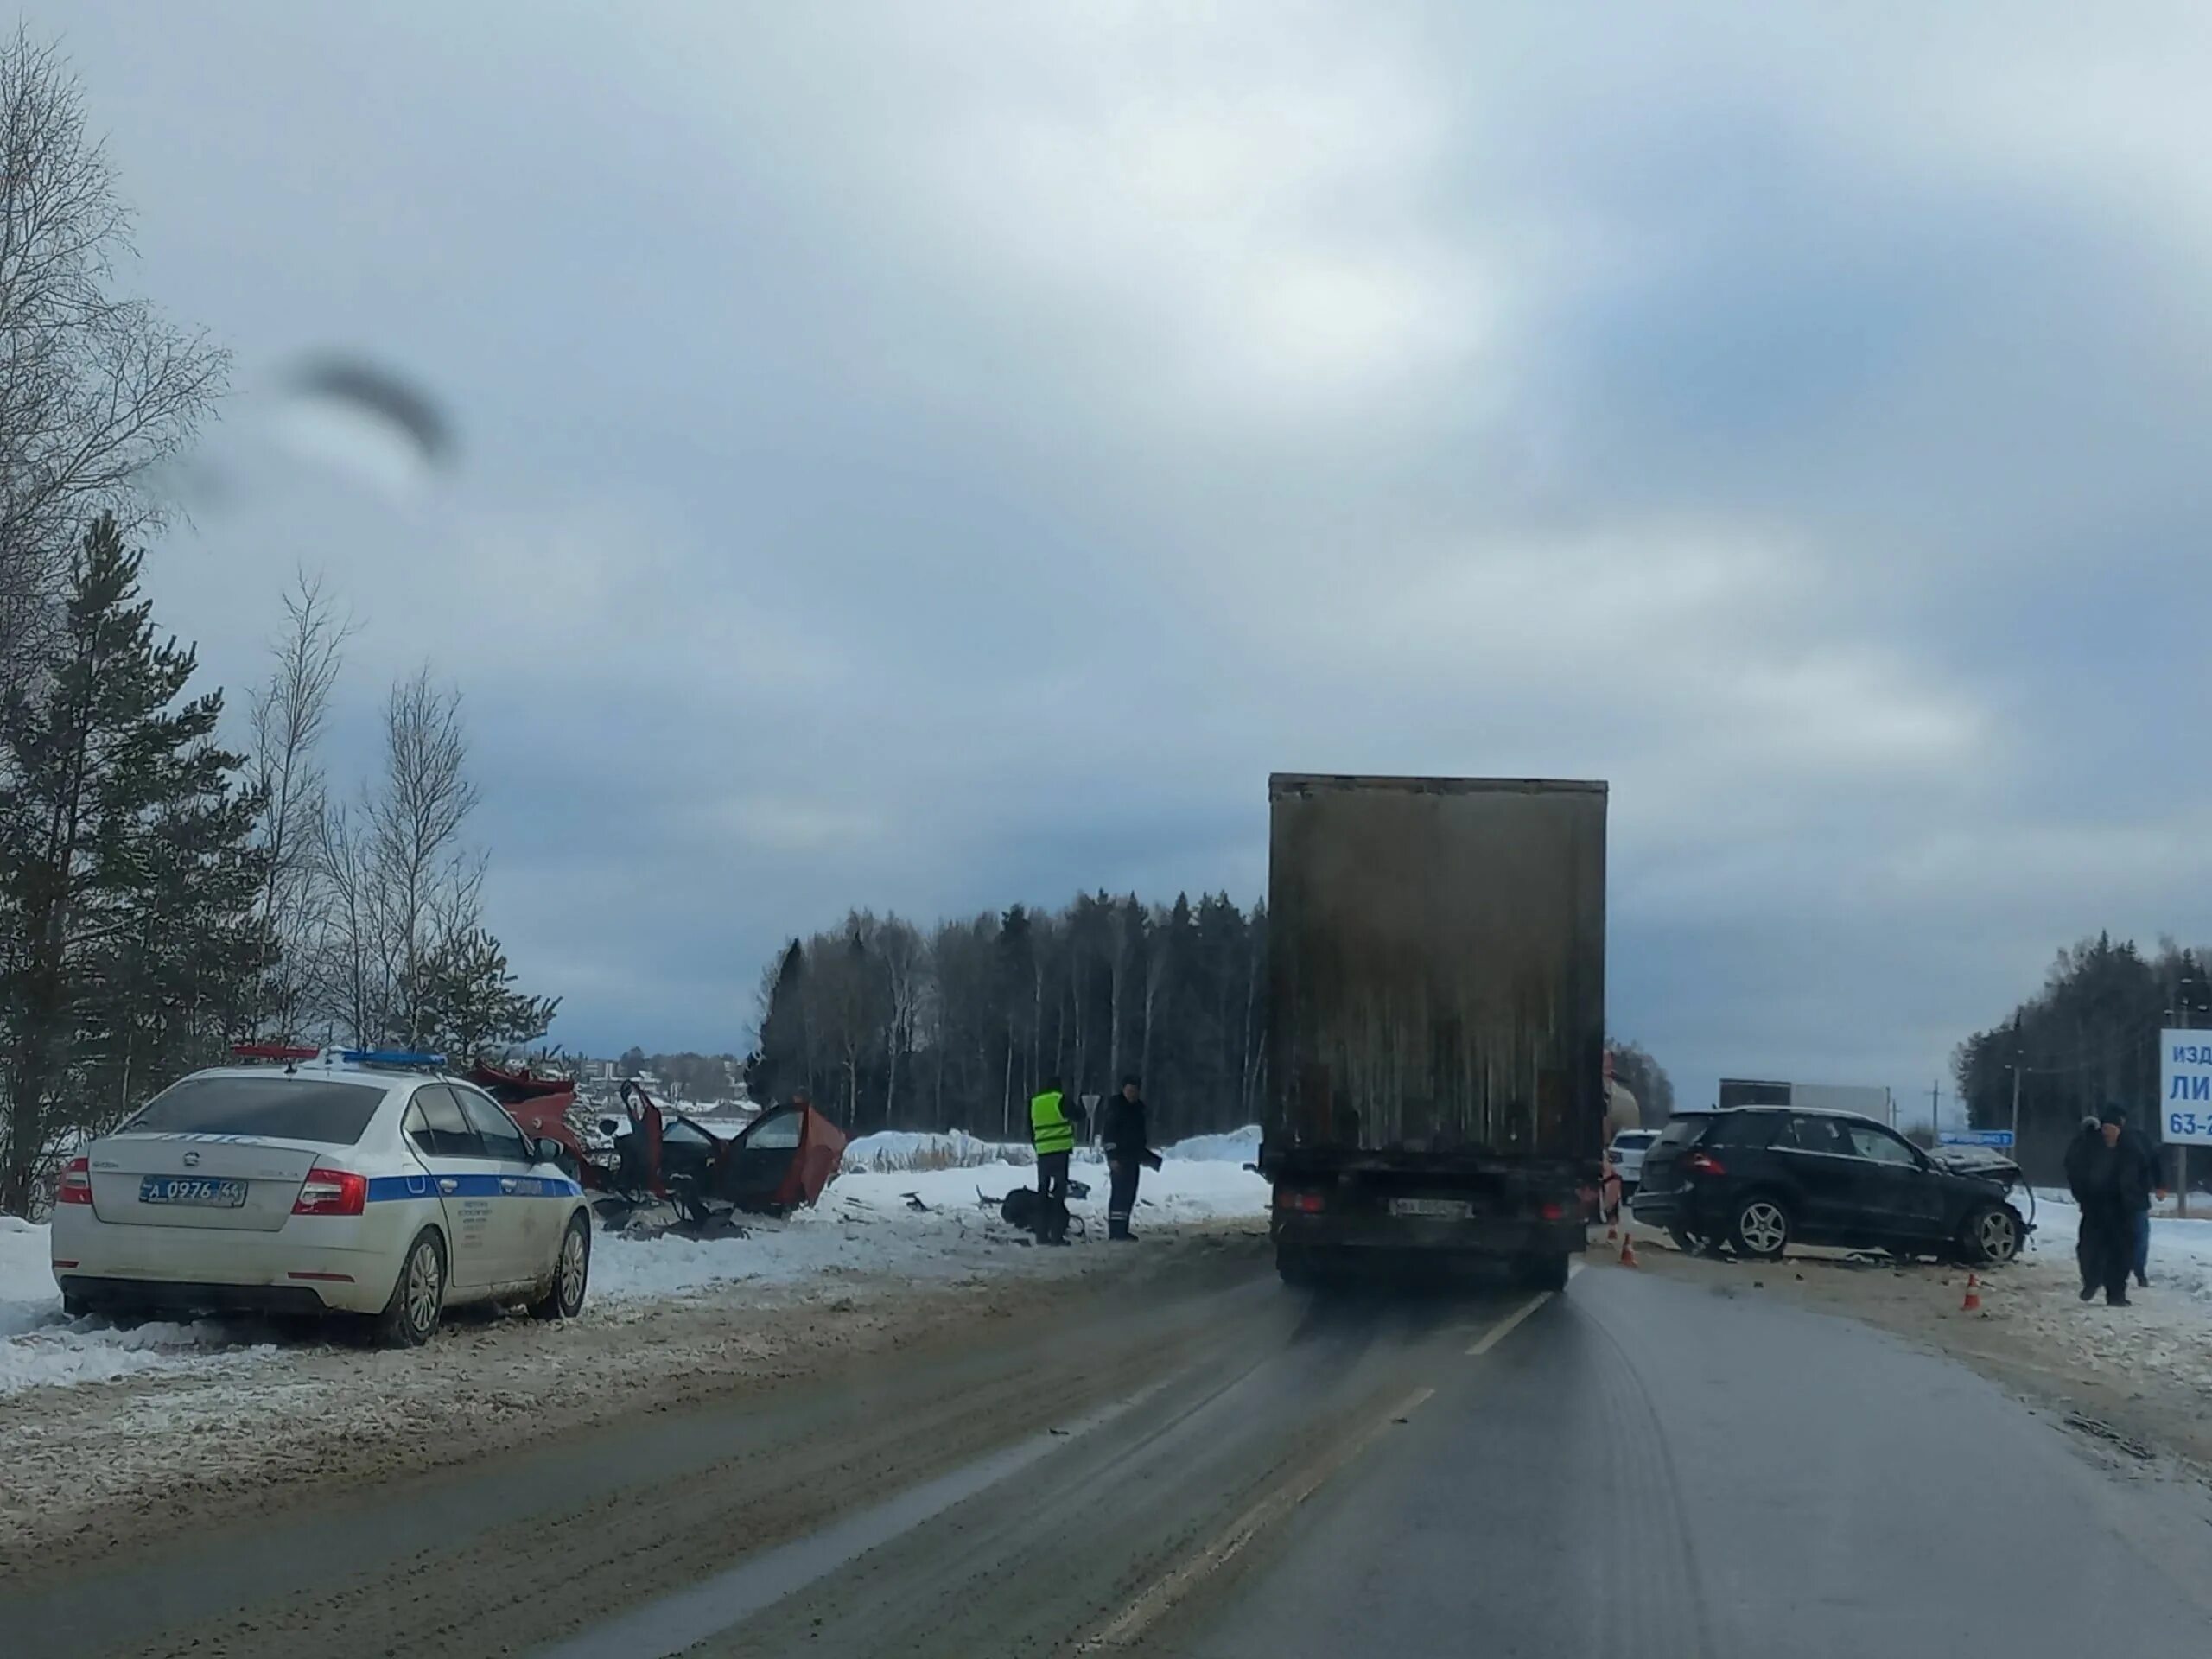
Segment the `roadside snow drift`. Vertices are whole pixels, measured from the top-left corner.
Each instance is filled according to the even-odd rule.
[[[593,1276],[595,1298],[671,1297],[734,1280],[778,1286],[828,1273],[893,1273],[916,1279],[958,1278],[991,1270],[1022,1237],[1000,1220],[998,1203],[1010,1190],[1033,1185],[1034,1168],[994,1161],[976,1166],[840,1174],[817,1205],[779,1222],[741,1217],[749,1236],[689,1239],[669,1234],[644,1238],[603,1233],[598,1237]],[[1258,1175],[1220,1160],[1173,1159],[1163,1170],[1143,1177],[1135,1227],[1181,1225],[1266,1215],[1269,1187]],[[1087,1197],[1071,1203],[1071,1211],[1084,1221],[1087,1243],[1104,1237],[1106,1190],[1100,1165]]]
[[[2012,1269],[1990,1276],[1991,1307],[2088,1369],[2135,1378],[2139,1385],[2158,1389],[2185,1388],[2212,1399],[2212,1220],[2153,1216],[2148,1257],[2149,1288],[2130,1290],[2131,1306],[2115,1308],[2078,1300],[2077,1243],[2079,1211],[2063,1194],[2038,1189],[2035,1232],[2029,1249]]]
[[[0,1395],[40,1385],[104,1381],[156,1369],[231,1365],[276,1351],[241,1341],[244,1328],[207,1321],[144,1323],[126,1330],[99,1316],[71,1320],[64,1316],[49,1265],[48,1228],[0,1215]]]
[[[1033,1168],[1004,1161],[1004,1150],[964,1136],[873,1136],[855,1144],[868,1160],[976,1158],[966,1166],[877,1170],[853,1167],[852,1158],[817,1206],[779,1221],[742,1217],[743,1235],[690,1238],[667,1232],[639,1236],[601,1230],[594,1236],[592,1286],[585,1317],[627,1318],[639,1302],[709,1293],[740,1283],[774,1295],[818,1280],[829,1284],[858,1274],[942,1282],[1002,1271],[1033,1252],[998,1217],[997,1201],[1013,1188],[1033,1184]],[[298,1338],[280,1344],[264,1320],[148,1322],[126,1329],[101,1316],[67,1319],[50,1274],[48,1228],[0,1216],[0,1395],[36,1387],[107,1381],[143,1372],[249,1366],[300,1351]],[[1144,1175],[1136,1230],[1266,1215],[1268,1187],[1223,1147],[1239,1139],[1232,1135],[1166,1149],[1166,1167]],[[1091,1193],[1071,1206],[1086,1225],[1086,1241],[1103,1249],[1105,1187],[1103,1164],[1079,1165]]]

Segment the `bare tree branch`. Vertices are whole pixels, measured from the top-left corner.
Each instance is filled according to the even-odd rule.
[[[0,46],[0,691],[23,684],[36,671],[57,621],[56,602],[71,547],[86,522],[105,509],[127,530],[143,527],[156,511],[139,488],[149,469],[187,445],[224,388],[228,357],[202,334],[173,327],[146,302],[114,291],[118,261],[130,252],[130,222],[103,147],[87,130],[80,87],[56,48],[21,28]]]
[[[268,861],[262,908],[267,937],[285,952],[281,961],[263,960],[270,1002],[267,1035],[277,1041],[294,1041],[302,1006],[304,960],[321,866],[313,832],[326,815],[326,784],[315,755],[353,620],[339,616],[320,579],[302,570],[283,599],[288,625],[271,646],[276,660],[269,680],[251,696],[248,709],[252,781],[266,804],[261,838]]]

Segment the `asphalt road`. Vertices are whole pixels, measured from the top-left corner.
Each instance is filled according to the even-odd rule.
[[[970,1327],[924,1351],[379,1492],[321,1494],[314,1506],[120,1560],[69,1564],[0,1603],[0,1649],[11,1654],[400,1654],[971,1656],[1094,1652],[1233,1656],[1355,1652],[1670,1656],[2069,1655],[2159,1643],[2201,1652],[2212,1635],[2212,1529],[2199,1491],[2117,1478],[2062,1431],[1967,1371],[1854,1324],[1755,1295],[1609,1268],[1580,1274],[1558,1298],[1497,1290],[1402,1298],[1286,1292],[1248,1244],[1193,1256],[1185,1273],[1088,1294],[1053,1321]]]

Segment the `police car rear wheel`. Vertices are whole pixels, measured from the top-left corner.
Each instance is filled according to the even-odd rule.
[[[376,1336],[382,1346],[408,1347],[423,1345],[434,1334],[441,1316],[446,1284],[444,1252],[435,1231],[425,1228],[410,1244],[385,1307],[376,1319]]]
[[[588,1275],[590,1224],[585,1216],[573,1216],[565,1230],[548,1294],[529,1309],[534,1318],[553,1320],[574,1318],[581,1312],[585,1298]]]

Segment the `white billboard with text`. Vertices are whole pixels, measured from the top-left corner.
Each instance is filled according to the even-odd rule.
[[[2158,1120],[2162,1140],[2171,1145],[2212,1145],[2212,1031],[2167,1030],[2161,1033],[2160,1081]]]

